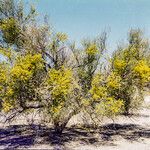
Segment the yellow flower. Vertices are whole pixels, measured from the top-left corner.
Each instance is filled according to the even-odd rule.
[[[3,107],[3,111],[7,113],[8,112],[13,108],[13,105],[11,104],[12,103],[7,100],[4,100],[3,104],[2,102]]]
[[[43,69],[43,62],[42,58],[40,54],[37,54],[33,55],[29,54],[24,57],[18,57],[16,64],[14,66],[11,71],[11,75],[14,80],[18,80],[25,81],[29,80],[34,74],[37,70],[39,70]]]
[[[91,44],[91,45],[87,47],[86,52],[86,53],[90,55],[94,55],[98,53],[99,52],[97,47],[96,44]]]
[[[147,60],[141,60],[141,62],[140,60],[136,66],[135,64],[135,68],[134,66],[133,71],[136,77],[139,77],[142,83],[149,82],[150,80],[150,68],[146,61]]]
[[[101,74],[96,74],[98,75],[94,75],[96,76],[94,77],[92,82],[92,86],[90,90],[91,91],[89,91],[92,96],[93,99],[97,101],[97,100],[101,100],[102,98],[106,97],[107,93],[107,91],[106,87],[101,84],[101,83],[103,79]]]
[[[109,88],[118,89],[119,88],[121,84],[121,80],[120,76],[119,76],[116,74],[112,72],[108,77],[107,80],[107,85]]]
[[[48,84],[50,88],[50,91],[53,97],[55,98],[64,97],[71,93],[76,86],[73,76],[72,70],[70,69],[65,69],[63,66],[62,68],[58,70],[54,69],[52,69],[49,71],[49,75],[47,81]]]
[[[125,67],[126,66],[126,62],[123,60],[119,59],[115,59],[113,63],[114,67],[115,70],[119,72],[122,71]]]

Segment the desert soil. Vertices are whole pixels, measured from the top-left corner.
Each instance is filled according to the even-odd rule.
[[[31,125],[27,125],[19,118],[10,124],[5,125],[1,123],[0,126],[0,149],[39,149],[62,150],[150,150],[150,109],[147,107],[150,106],[150,96],[145,96],[145,102],[142,109],[138,112],[131,116],[126,117],[124,116],[120,116],[113,121],[111,120],[105,120],[101,126],[98,130],[78,127],[78,126],[70,128],[66,128],[61,137],[59,137],[53,134],[53,129],[49,127],[41,126],[37,125],[37,123]],[[76,121],[74,119],[72,122]]]

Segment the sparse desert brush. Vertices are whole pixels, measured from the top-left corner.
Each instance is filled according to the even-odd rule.
[[[142,35],[141,30],[130,30],[128,44],[124,47],[120,47],[115,51],[110,60],[107,60],[107,64],[103,63],[105,56],[107,35],[104,31],[101,35],[94,39],[86,39],[82,42],[82,46],[79,48],[74,44],[69,44],[68,36],[64,33],[52,31],[48,24],[46,23],[42,25],[36,21],[36,10],[32,7],[30,8],[28,13],[24,11],[25,9],[23,3],[12,0],[0,0],[0,49],[0,53],[2,58],[0,62],[0,110],[7,114],[6,120],[9,121],[13,118],[22,113],[38,109],[42,115],[53,123],[56,133],[61,133],[71,118],[75,115],[84,112],[90,116],[93,121],[97,120],[102,116],[114,117],[123,112],[127,114],[134,108],[138,108],[140,104],[138,100],[143,98],[142,93],[143,87],[147,86],[150,80],[149,44]]]

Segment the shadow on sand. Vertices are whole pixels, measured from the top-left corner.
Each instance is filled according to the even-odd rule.
[[[143,128],[140,126],[133,124],[108,124],[104,126],[100,126],[97,130],[91,127],[81,128],[74,127],[70,128],[66,128],[62,134],[63,135],[58,135],[54,134],[54,130],[45,126],[42,126],[33,124],[31,125],[20,125],[8,126],[8,127],[4,129],[0,129],[0,147],[4,147],[4,149],[5,149],[28,148],[35,145],[42,144],[49,144],[53,146],[55,150],[60,150],[64,149],[67,150],[67,147],[65,147],[65,143],[73,141],[79,141],[81,145],[82,144],[85,145],[89,144],[100,145],[104,145],[115,146],[114,141],[115,141],[115,137],[118,136],[131,141],[139,140],[142,138],[150,138],[150,129]]]

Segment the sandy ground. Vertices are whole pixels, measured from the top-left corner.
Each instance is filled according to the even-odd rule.
[[[22,125],[22,120],[18,119],[7,127],[0,123],[0,149],[39,149],[62,150],[150,150],[150,109],[147,108],[147,106],[150,106],[150,96],[146,96],[144,106],[139,112],[134,115],[129,117],[120,116],[114,120],[116,121],[109,120],[105,120],[101,127],[97,130],[93,129],[88,130],[88,128],[75,127],[73,128],[66,128],[61,137],[54,136],[53,129],[43,126],[39,126],[35,124],[31,126],[32,125]],[[78,121],[74,118],[72,122]]]

